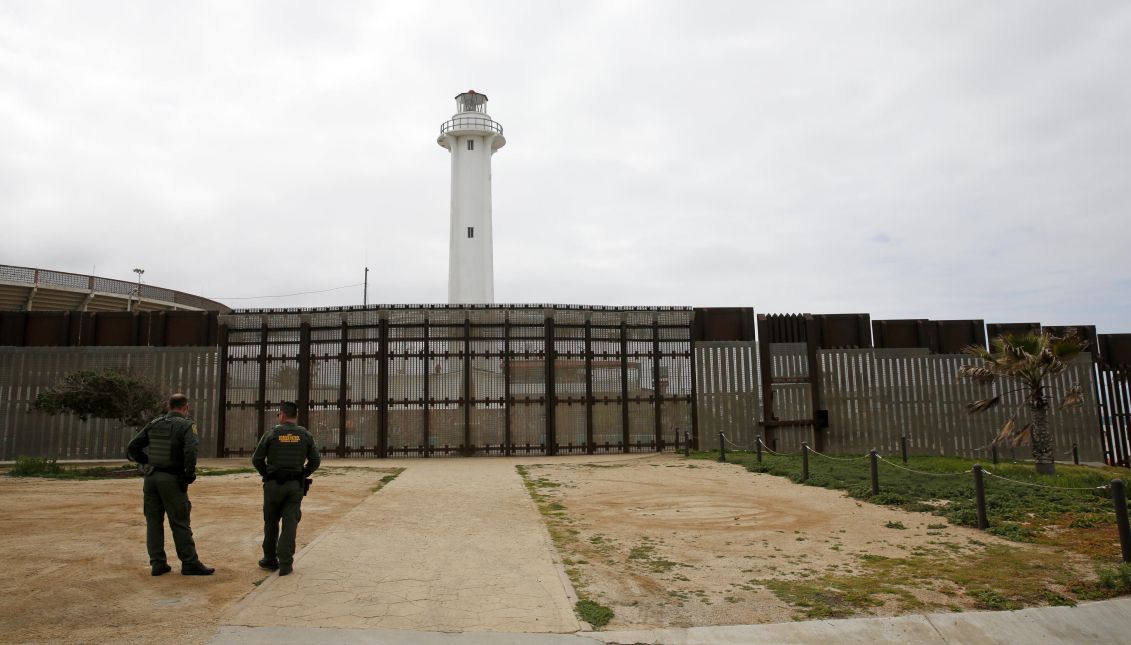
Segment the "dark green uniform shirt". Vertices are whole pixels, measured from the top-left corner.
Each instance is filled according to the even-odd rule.
[[[178,412],[169,412],[146,425],[129,443],[127,449],[128,457],[135,462],[149,465],[158,470],[183,475],[190,478],[194,478],[197,460],[199,443],[196,425],[191,419]]]
[[[252,463],[261,476],[268,477],[278,474],[307,477],[320,467],[320,455],[313,438],[307,429],[292,423],[285,423],[275,426],[263,436],[252,457]]]

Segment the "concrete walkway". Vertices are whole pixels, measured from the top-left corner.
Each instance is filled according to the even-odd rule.
[[[538,512],[515,470],[516,460],[438,459],[383,463],[382,467],[407,466],[406,470],[378,494],[366,499],[297,555],[294,574],[284,577],[273,575],[235,606],[221,624],[232,626],[273,627],[324,627],[447,631],[542,632],[570,633],[582,628],[573,613],[573,591],[556,560],[556,553]]]

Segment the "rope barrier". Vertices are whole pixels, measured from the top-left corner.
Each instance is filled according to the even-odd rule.
[[[819,452],[809,447],[809,452],[820,456],[826,459],[837,461],[847,461],[845,462],[858,461],[870,458],[870,455],[866,454],[860,457],[836,457]]]
[[[972,470],[967,470],[962,472],[952,473],[935,473],[924,471],[915,470],[895,463],[888,460],[882,456],[876,455],[879,460],[902,470],[918,474],[937,477],[950,477],[966,475],[972,472]]]
[[[994,478],[1032,487],[1056,490],[1061,490],[1094,491],[1103,489],[1107,489],[1109,485],[1090,487],[1064,487],[1041,484],[1012,479],[998,475],[988,470],[983,468],[984,473]]]
[[[726,437],[725,433],[720,433],[723,438],[725,442],[729,444],[736,449],[745,451],[750,449],[738,445]]]
[[[763,449],[774,455],[779,456],[789,456],[789,455],[775,451],[767,446],[764,441],[763,442],[759,437],[758,442],[762,445]]]

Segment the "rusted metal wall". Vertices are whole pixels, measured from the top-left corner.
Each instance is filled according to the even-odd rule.
[[[298,401],[301,423],[309,428],[329,455],[424,456],[491,454],[557,454],[661,450],[673,444],[677,432],[692,430],[691,309],[534,306],[408,307],[241,311],[223,317],[219,343],[226,362],[221,381],[225,394],[219,437],[221,455],[247,455],[269,425],[280,401]]]
[[[900,436],[907,435],[913,454],[987,457],[989,444],[1013,407],[1021,403],[1022,393],[1006,394],[1004,406],[974,417],[965,412],[964,404],[994,395],[994,390],[957,377],[959,365],[975,361],[970,356],[930,354],[926,349],[837,349],[818,351],[820,388],[829,419],[829,429],[822,430],[825,452],[861,454],[875,448],[886,454],[899,451]],[[724,432],[735,448],[753,449],[763,418],[762,378],[757,343],[698,343],[696,349],[699,427],[704,447],[717,448],[717,432]],[[1081,460],[1104,461],[1105,440],[1096,423],[1091,356],[1084,356],[1051,383],[1057,391],[1079,382],[1086,394],[1082,407],[1055,411],[1049,419],[1057,442],[1058,459],[1070,459],[1073,442],[1079,445]],[[814,418],[810,391],[806,343],[770,343],[770,365],[778,381],[772,387],[775,414],[783,421]],[[816,446],[813,426],[785,426],[776,428],[772,448],[784,452],[798,452],[803,441]],[[1126,379],[1122,390],[1112,390],[1110,405],[1118,421],[1120,396],[1127,397]],[[1017,448],[1018,457],[1027,457],[1027,448]]]
[[[191,414],[197,422],[200,434],[202,456],[214,456],[216,443],[217,382],[219,358],[215,347],[155,348],[50,347],[36,348],[0,347],[0,459],[11,460],[19,456],[33,456],[63,459],[125,459],[125,448],[135,430],[121,428],[117,422],[93,419],[83,422],[70,415],[49,416],[30,409],[38,393],[55,384],[65,375],[74,371],[114,369],[148,381],[165,394],[183,392],[190,398]]]

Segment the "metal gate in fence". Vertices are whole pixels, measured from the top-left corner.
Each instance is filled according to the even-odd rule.
[[[218,453],[225,456],[248,455],[271,424],[279,402],[293,399],[301,409],[299,423],[311,430],[325,454],[341,456],[402,456],[550,454],[652,451],[674,444],[682,431],[695,432],[694,389],[691,342],[692,309],[533,306],[408,306],[335,309],[241,311],[222,317],[220,386],[223,409],[218,419]]]

